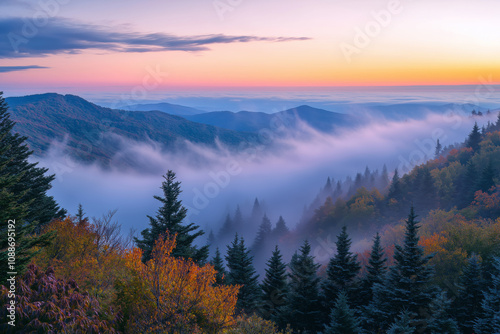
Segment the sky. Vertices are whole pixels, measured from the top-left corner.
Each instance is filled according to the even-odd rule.
[[[493,83],[500,83],[500,43],[498,39],[500,2],[493,0],[468,1],[418,0],[357,0],[349,1],[327,0],[202,0],[179,1],[153,0],[1,0],[0,5],[0,86],[9,96],[9,90],[22,92],[63,91],[131,92],[182,90],[224,89],[228,87],[278,87],[442,85],[479,85],[482,78],[490,78]]]

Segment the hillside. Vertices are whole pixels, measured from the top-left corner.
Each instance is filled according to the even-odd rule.
[[[21,97],[13,97],[5,99],[9,106],[12,119],[16,122],[15,130],[21,134],[28,137],[28,143],[37,156],[44,156],[53,140],[62,141],[67,137],[67,149],[69,154],[78,160],[90,162],[96,160],[105,165],[109,164],[110,160],[120,148],[122,138],[139,142],[154,141],[160,143],[163,150],[174,149],[176,145],[186,140],[191,142],[214,147],[216,139],[232,148],[245,141],[254,141],[258,139],[254,134],[241,133],[189,121],[181,117],[172,115],[159,111],[129,111],[104,108],[89,102],[77,96],[51,93]]]
[[[187,116],[199,114],[205,112],[200,110],[193,108],[175,104],[167,103],[153,103],[151,104],[138,104],[123,106],[121,109],[132,111],[161,111],[172,115],[183,116]]]

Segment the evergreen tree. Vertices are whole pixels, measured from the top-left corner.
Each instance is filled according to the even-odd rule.
[[[412,325],[412,316],[411,312],[410,312],[405,309],[403,310],[402,310],[397,319],[391,326],[387,332],[387,334],[411,334],[415,333],[415,329]]]
[[[348,235],[346,230],[346,226],[343,226],[341,232],[337,237],[336,246],[336,255],[330,259],[327,269],[327,276],[322,285],[325,306],[327,310],[331,310],[333,304],[337,298],[340,291],[345,291],[349,297],[353,298],[354,283],[354,279],[361,268],[356,255],[350,252],[351,240]]]
[[[214,268],[217,272],[215,285],[221,285],[225,284],[225,280],[226,272],[224,264],[218,246],[215,251],[215,255],[211,261],[209,262],[212,264]]]
[[[42,248],[50,243],[53,234],[40,235],[41,227],[53,219],[65,216],[66,212],[60,209],[52,197],[47,196],[46,192],[51,188],[51,183],[54,179],[55,175],[45,176],[48,169],[37,167],[38,163],[30,163],[28,160],[32,154],[26,143],[27,138],[13,132],[14,123],[10,118],[7,105],[3,97],[0,91],[0,263],[6,264],[0,274],[0,284],[7,285],[7,272],[14,271],[19,275],[23,273],[38,249]],[[16,254],[15,261],[15,267],[7,269],[9,254],[9,233],[15,233]]]
[[[445,292],[440,292],[430,305],[431,318],[428,322],[427,331],[431,334],[460,334],[460,332],[456,321],[451,317],[449,312],[450,308],[451,302],[447,297]]]
[[[282,261],[282,256],[277,245],[270,258],[267,263],[266,274],[261,286],[263,292],[262,299],[262,312],[265,318],[276,322],[280,322],[281,316],[280,311],[285,302],[286,295],[288,291],[286,269],[286,264]]]
[[[422,210],[429,210],[437,206],[438,199],[436,189],[434,185],[434,181],[428,167],[424,166],[424,167],[417,169],[417,184],[415,184],[415,188],[418,190],[416,195],[415,202]]]
[[[491,188],[495,186],[495,184],[494,179],[496,174],[491,159],[483,170],[477,187],[478,190],[482,190],[484,192],[491,193]]]
[[[272,232],[272,225],[270,221],[267,216],[268,215],[264,215],[264,216],[258,230],[257,235],[252,246],[252,250],[253,254],[261,253],[266,251],[267,249],[267,245]]]
[[[284,322],[280,325],[290,324],[293,329],[297,330],[301,330],[301,333],[315,333],[321,329],[321,323],[322,317],[319,305],[319,285],[320,279],[317,275],[317,271],[321,265],[314,263],[314,257],[310,255],[311,248],[309,243],[306,240],[300,250],[300,255],[296,253],[293,255],[289,265],[290,273],[289,292],[287,296],[287,305],[283,308]]]
[[[478,152],[480,148],[481,136],[482,138],[479,128],[477,124],[477,122],[475,122],[473,129],[469,135],[466,143],[467,147],[468,147],[472,148],[474,152]]]
[[[478,257],[476,255],[472,255],[469,259],[460,278],[458,289],[458,297],[455,302],[454,311],[458,320],[461,331],[465,334],[473,333],[474,320],[480,315],[481,303],[483,299],[483,295],[482,291],[484,287],[484,282],[482,278],[482,273],[481,264]]]
[[[161,187],[164,197],[156,196],[153,197],[163,204],[158,210],[156,217],[147,216],[150,222],[150,227],[141,231],[142,239],[135,238],[138,247],[143,250],[143,262],[150,260],[150,255],[156,240],[168,231],[172,235],[176,234],[176,245],[171,255],[177,257],[190,258],[198,264],[204,264],[208,256],[208,246],[204,246],[200,248],[192,245],[194,240],[205,233],[201,230],[197,231],[200,227],[193,223],[183,224],[187,211],[178,198],[181,192],[180,182],[175,181],[176,177],[174,172],[169,170],[165,176]]]
[[[478,334],[500,333],[500,256],[493,259],[493,265],[496,272],[492,275],[491,285],[484,293],[484,298],[481,304],[481,315],[476,319],[474,327],[475,332]]]
[[[337,182],[334,193],[332,199],[336,199],[342,196],[342,185],[340,181],[337,181]]]
[[[363,280],[361,285],[362,289],[360,295],[360,299],[365,305],[371,302],[373,298],[373,288],[375,284],[382,284],[386,274],[387,268],[386,261],[387,263],[387,258],[385,257],[384,250],[381,246],[380,237],[379,233],[377,232],[376,236],[375,236],[368,264],[366,267],[367,273]]]
[[[234,217],[232,221],[233,223],[234,231],[241,231],[244,225],[243,217],[241,211],[239,204],[236,209]]]
[[[289,231],[288,227],[287,227],[285,222],[282,216],[280,216],[276,225],[272,232],[273,237],[278,241],[282,236],[286,235]]]
[[[228,237],[228,236],[232,236],[235,232],[232,220],[229,214],[227,214],[226,218],[222,226],[219,231],[218,235],[218,239],[221,241],[225,241]]]
[[[331,322],[330,322],[329,326],[325,326],[325,334],[357,334],[361,332],[360,323],[355,314],[354,310],[350,309],[348,303],[348,299],[347,295],[345,291],[341,291],[338,295],[337,299],[333,308],[330,315]]]
[[[394,199],[399,202],[402,198],[402,193],[401,189],[399,173],[398,174],[398,169],[396,168],[390,185],[388,197],[390,199]]]
[[[260,288],[258,284],[258,277],[252,263],[253,259],[245,245],[243,237],[239,238],[237,233],[231,245],[227,246],[226,260],[229,271],[227,275],[227,284],[242,285],[239,291],[237,305],[238,310],[249,313],[256,311],[258,307],[258,302],[260,298]]]
[[[385,330],[390,323],[393,322],[397,315],[405,309],[409,312],[416,315],[419,320],[423,319],[435,294],[435,289],[430,282],[433,276],[433,269],[427,264],[432,256],[425,256],[423,247],[418,245],[419,240],[418,233],[419,226],[412,206],[406,224],[404,246],[396,245],[394,252],[394,266],[390,268],[387,278],[383,285],[375,284],[374,291],[374,298],[372,302],[369,306],[370,319],[369,323],[374,324],[375,320],[381,328]]]
[[[438,159],[440,157],[442,150],[442,146],[438,138],[436,145],[435,152],[435,159]]]
[[[76,215],[77,223],[81,224],[82,223],[88,221],[88,219],[89,218],[85,217],[85,212],[83,210],[82,204],[79,204],[78,207],[77,213]]]
[[[474,199],[474,194],[477,189],[477,170],[475,165],[471,160],[467,164],[466,169],[456,187],[459,198],[459,208],[464,208],[471,204]]]
[[[328,177],[326,182],[325,186],[322,191],[322,197],[325,198],[331,195],[333,191],[332,182],[330,178],[331,177]]]

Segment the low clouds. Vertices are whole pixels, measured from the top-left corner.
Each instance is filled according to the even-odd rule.
[[[29,65],[27,66],[0,66],[0,73],[3,73],[16,71],[20,71],[32,69],[46,69],[50,67],[39,66],[35,65]]]
[[[308,40],[308,37],[285,37],[233,36],[221,34],[186,36],[181,36],[165,33],[144,33],[129,31],[122,32],[123,28],[101,26],[74,22],[60,18],[52,18],[46,21],[44,25],[38,25],[30,19],[24,18],[0,18],[0,31],[5,32],[0,38],[0,58],[36,57],[64,53],[78,53],[90,49],[115,52],[147,52],[170,51],[187,51],[192,52],[209,50],[211,45],[218,44],[259,42],[280,42]]]

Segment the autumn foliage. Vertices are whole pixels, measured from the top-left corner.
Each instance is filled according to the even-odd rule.
[[[126,254],[126,266],[130,271],[130,278],[117,284],[117,304],[121,306],[123,320],[122,328],[125,332],[136,333],[219,333],[222,329],[234,324],[234,314],[239,286],[214,286],[216,272],[212,265],[198,266],[191,260],[170,256],[175,246],[175,238],[167,234],[158,239],[151,254],[151,259],[145,263],[141,261],[142,251],[136,247]]]

